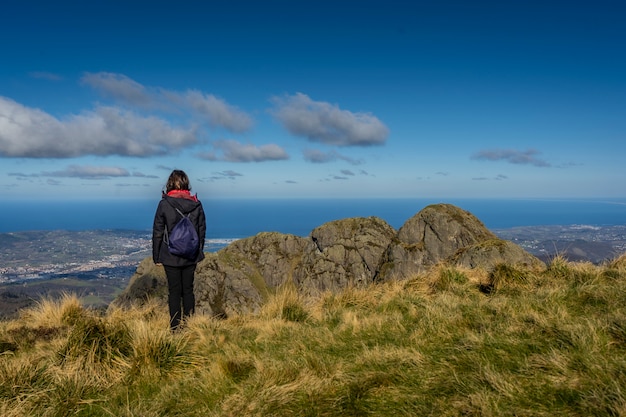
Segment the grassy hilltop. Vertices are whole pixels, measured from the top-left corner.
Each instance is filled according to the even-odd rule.
[[[410,280],[389,282],[305,300],[292,288],[281,288],[257,315],[232,316],[224,320],[195,315],[181,333],[169,334],[167,308],[154,302],[128,310],[109,310],[105,315],[83,307],[73,294],[58,300],[46,300],[23,312],[18,319],[0,324],[0,416],[28,416],[459,416],[463,415],[626,416],[626,254],[609,264],[571,263],[557,256],[543,272],[533,272],[500,265],[492,273],[441,266]]]

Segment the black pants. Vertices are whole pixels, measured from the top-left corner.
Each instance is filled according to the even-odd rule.
[[[167,278],[169,294],[168,299],[170,318],[170,328],[174,330],[179,326],[181,320],[193,314],[195,309],[195,298],[193,290],[194,284],[194,277],[196,265],[192,265],[187,267],[182,267],[164,266]],[[181,299],[182,301],[182,309],[181,306]]]

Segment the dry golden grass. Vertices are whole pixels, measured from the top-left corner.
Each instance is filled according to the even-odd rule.
[[[0,324],[0,415],[9,417],[33,415],[44,416],[331,416],[508,415],[617,416],[626,414],[626,270],[622,257],[603,266],[569,262],[557,256],[542,272],[501,265],[491,271],[459,269],[441,265],[415,278],[305,298],[289,285],[278,289],[257,314],[236,315],[224,320],[198,315],[187,320],[183,333],[170,334],[166,309],[156,302],[129,309],[112,309],[104,315],[83,308],[75,297],[67,295],[57,300],[45,300],[13,321]]]

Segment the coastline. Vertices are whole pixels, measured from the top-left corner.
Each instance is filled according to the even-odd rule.
[[[208,224],[207,237],[215,239],[247,237],[263,231],[275,231],[305,236],[314,228],[329,221],[346,218],[378,216],[397,229],[407,220],[428,205],[439,203],[452,204],[472,213],[490,229],[524,226],[559,225],[626,225],[626,199],[448,199],[400,198],[326,199],[203,199]],[[36,230],[97,230],[110,229],[151,230],[157,200],[133,200],[37,201],[0,201],[0,218],[11,219],[0,225],[0,233]]]

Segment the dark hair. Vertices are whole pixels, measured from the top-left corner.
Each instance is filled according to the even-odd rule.
[[[169,192],[173,190],[190,190],[189,178],[184,171],[180,170],[173,170],[168,179],[166,186],[166,192],[170,193]]]

